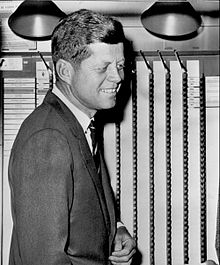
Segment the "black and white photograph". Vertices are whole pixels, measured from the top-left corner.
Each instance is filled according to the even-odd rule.
[[[220,76],[219,62],[220,0],[81,0],[0,0],[0,265],[220,265],[220,226],[219,121],[220,107],[219,98]]]

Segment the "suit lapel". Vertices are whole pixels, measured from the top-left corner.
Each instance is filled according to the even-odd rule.
[[[112,241],[115,234],[116,221],[115,216],[115,200],[112,188],[111,187],[110,179],[107,170],[103,157],[101,157],[101,163],[102,179],[103,187],[105,195],[107,206],[111,221],[111,229],[110,242]],[[110,246],[111,248],[111,245]]]
[[[108,231],[110,231],[110,221],[109,212],[106,201],[105,196],[107,195],[107,199],[109,199],[108,195],[104,191],[102,183],[102,181],[99,176],[89,147],[86,139],[85,135],[81,126],[74,115],[72,113],[61,100],[60,100],[50,91],[49,91],[45,98],[45,102],[46,102],[53,106],[68,126],[73,134],[78,140],[79,145],[84,163],[88,170],[89,174],[92,179],[98,195],[101,206],[105,221]],[[106,183],[104,183],[105,187]]]
[[[110,218],[108,208],[106,203],[106,199],[104,190],[104,186],[102,183],[102,181],[98,173],[93,159],[89,148],[87,143],[87,141],[85,145],[86,138],[85,141],[79,141],[81,152],[82,155],[86,166],[89,172],[94,184],[97,191],[98,195],[100,199],[100,203],[102,207],[102,209],[105,219],[106,225],[109,232],[110,229]]]

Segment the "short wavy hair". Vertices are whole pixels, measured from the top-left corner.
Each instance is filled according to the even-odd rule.
[[[75,65],[79,65],[82,61],[87,58],[91,55],[87,45],[94,43],[103,42],[109,44],[117,44],[121,42],[124,43],[125,39],[123,28],[120,22],[113,18],[90,10],[85,9],[81,9],[68,15],[68,16],[61,20],[59,24],[55,28],[53,32],[51,41],[52,57],[54,64],[60,59],[63,59],[72,63]]]

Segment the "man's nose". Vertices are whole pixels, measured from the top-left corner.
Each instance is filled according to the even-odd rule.
[[[121,70],[119,71],[116,66],[115,68],[114,66],[113,70],[112,68],[108,75],[108,80],[112,82],[119,83],[122,81],[123,77],[123,70]]]

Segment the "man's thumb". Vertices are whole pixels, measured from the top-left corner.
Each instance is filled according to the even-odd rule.
[[[116,240],[114,248],[114,251],[120,251],[122,248],[122,242],[120,240]]]

